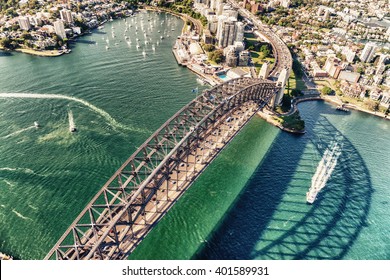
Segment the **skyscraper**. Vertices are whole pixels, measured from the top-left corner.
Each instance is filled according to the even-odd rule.
[[[65,39],[66,37],[65,29],[64,28],[64,24],[62,20],[58,20],[54,22],[54,28],[55,32],[61,39]]]
[[[31,29],[31,25],[29,19],[26,17],[19,17],[18,21],[19,25],[22,30],[27,30]]]
[[[363,62],[370,62],[372,59],[375,53],[376,49],[377,48],[375,44],[371,43],[367,43],[364,48],[360,57],[360,60]]]

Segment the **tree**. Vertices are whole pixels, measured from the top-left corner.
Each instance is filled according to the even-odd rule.
[[[206,52],[210,52],[214,50],[215,49],[214,45],[210,44],[206,44],[206,46],[205,44],[203,48]]]
[[[268,44],[263,44],[260,48],[260,52],[264,53],[263,54],[264,59],[265,58],[270,56],[271,52],[270,48]]]
[[[321,93],[325,95],[330,95],[334,92],[333,91],[330,87],[325,86],[321,89]]]
[[[222,50],[216,50],[214,51],[209,53],[209,59],[217,63],[221,63],[224,59],[223,52]]]
[[[360,67],[357,68],[357,73],[362,74],[364,74],[365,73],[364,68],[360,66]]]

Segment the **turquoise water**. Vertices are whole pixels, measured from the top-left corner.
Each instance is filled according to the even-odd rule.
[[[191,92],[197,85],[196,76],[186,69],[178,66],[171,52],[173,42],[182,26],[184,22],[169,15],[149,13],[136,15],[126,33],[133,43],[127,44],[124,38],[126,25],[132,20],[120,20],[106,24],[105,29],[79,39],[71,54],[56,58],[40,58],[17,53],[0,54],[0,250],[21,259],[42,259],[88,202],[114,172],[154,130],[194,97]],[[390,147],[389,122],[357,112],[346,114],[325,103],[311,102],[298,105],[307,124],[307,132],[303,137],[283,133],[258,118],[253,119],[199,178],[145,239],[129,258],[135,259],[339,259],[390,259],[389,236],[390,220],[387,209],[390,199],[389,181]],[[337,138],[344,149],[334,173],[314,205],[305,204],[305,194],[310,186],[311,178],[328,143]],[[67,110],[72,110],[78,132],[73,134],[68,131]],[[22,98],[16,94],[4,98],[3,93],[32,93],[34,98]],[[32,127],[35,120],[42,124],[40,129]],[[137,37],[141,48],[136,49]],[[106,51],[107,39],[111,48]],[[112,38],[112,29],[117,37]],[[142,26],[148,36],[143,35]],[[163,32],[165,39],[159,40]]]
[[[221,80],[226,81],[230,80],[230,78],[228,78],[226,74],[221,74],[223,75],[218,75],[218,76]]]

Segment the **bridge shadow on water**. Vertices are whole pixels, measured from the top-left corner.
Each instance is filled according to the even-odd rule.
[[[320,116],[316,119],[306,122],[307,132],[304,136],[298,137],[284,133],[279,133],[272,146],[223,220],[193,257],[197,259],[344,259],[363,227],[367,226],[366,219],[370,208],[372,188],[369,172],[362,158],[352,143],[331,124],[326,117]],[[317,199],[313,205],[306,204],[305,195],[310,186],[312,177],[323,154],[333,140],[343,149],[336,166],[324,189],[318,194]]]

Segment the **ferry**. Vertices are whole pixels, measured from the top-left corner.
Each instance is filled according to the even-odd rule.
[[[345,106],[344,108],[344,105],[341,105],[337,107],[336,110],[347,112],[349,112],[349,108],[348,110]]]
[[[312,178],[311,186],[309,190],[306,194],[306,200],[308,204],[313,204],[316,198],[318,193],[324,188],[334,169],[337,163],[338,158],[341,153],[341,148],[335,141],[326,149],[313,177]]]

